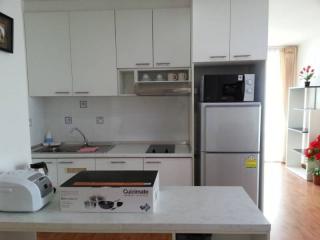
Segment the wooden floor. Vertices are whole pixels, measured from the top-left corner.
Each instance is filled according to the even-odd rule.
[[[264,206],[264,213],[267,219],[272,223],[271,240],[320,240],[320,186],[316,186],[312,182],[308,182],[288,171],[283,164],[275,163],[265,163],[265,183]]]

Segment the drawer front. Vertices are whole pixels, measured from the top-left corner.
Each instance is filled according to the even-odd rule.
[[[192,158],[144,158],[144,170],[155,170],[159,171],[159,178],[160,186],[192,186]]]
[[[47,165],[48,171],[48,175],[54,186],[57,186],[58,182],[57,171],[57,163],[56,159],[32,159],[33,164],[34,163],[45,162]]]
[[[106,159],[96,159],[96,170],[143,170],[143,159],[139,158],[110,158]]]
[[[57,161],[58,179],[58,184],[60,185],[69,179],[76,174],[81,171],[90,170],[95,170],[95,163],[94,159],[60,159]]]

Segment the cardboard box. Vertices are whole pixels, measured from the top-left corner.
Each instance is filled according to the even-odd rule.
[[[139,213],[153,212],[157,203],[159,195],[159,175],[157,171],[84,171],[80,172],[60,186],[60,205],[61,211],[74,212],[104,212],[108,213],[113,212]]]

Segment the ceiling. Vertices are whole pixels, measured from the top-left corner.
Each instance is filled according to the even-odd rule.
[[[319,28],[320,24],[320,0],[269,0],[269,46],[293,45],[297,45],[302,42],[320,34]]]

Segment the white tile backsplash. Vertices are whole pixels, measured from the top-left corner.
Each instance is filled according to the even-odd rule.
[[[188,133],[189,125],[189,98],[184,96],[175,97],[57,97],[41,98],[43,110],[44,129],[51,131],[56,141],[80,141],[81,137],[76,133],[70,134],[71,127],[78,127],[84,132],[90,141],[184,141],[189,139]],[[32,139],[40,134],[36,131],[37,127],[33,122]],[[80,100],[86,100],[89,108],[80,108]],[[72,117],[72,124],[69,125],[65,124],[65,116]],[[97,117],[104,117],[104,124],[96,124]],[[43,135],[45,132],[39,133]],[[36,105],[33,107],[40,107]]]

